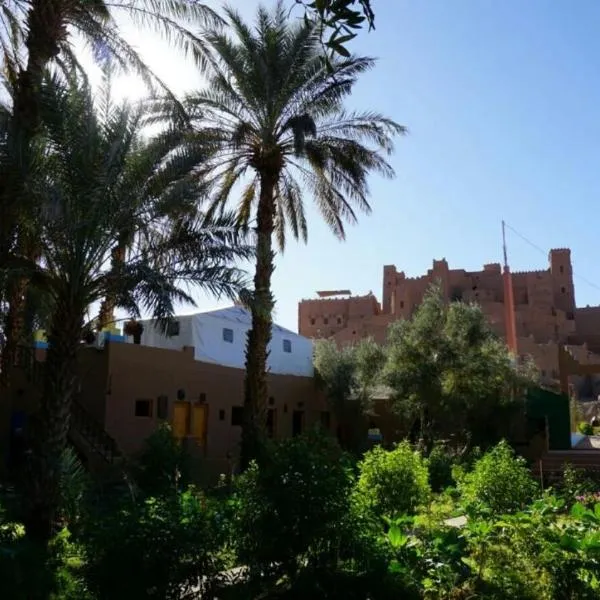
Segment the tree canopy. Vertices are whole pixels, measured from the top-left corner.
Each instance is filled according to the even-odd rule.
[[[390,327],[386,344],[380,347],[371,340],[364,340],[355,345],[338,349],[333,341],[318,341],[315,351],[315,367],[328,397],[339,415],[342,407],[356,406],[358,398],[365,407],[373,391],[378,385],[389,397],[389,410],[400,418],[406,433],[423,440],[429,448],[436,439],[453,439],[457,442],[488,446],[507,434],[510,420],[527,387],[535,382],[535,368],[529,360],[524,364],[516,364],[503,341],[492,332],[480,307],[460,302],[445,303],[439,288],[434,286],[426,294],[424,300],[410,319],[395,322]]]

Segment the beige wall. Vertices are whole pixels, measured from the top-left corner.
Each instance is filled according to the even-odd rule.
[[[178,390],[184,390],[186,401],[197,402],[202,397],[208,408],[208,421],[206,446],[195,453],[211,463],[210,468],[224,472],[227,467],[227,454],[237,456],[242,428],[231,424],[232,408],[243,404],[245,370],[204,363],[194,360],[192,347],[177,351],[127,344],[112,343],[108,346],[109,362],[108,383],[106,399],[106,429],[126,454],[134,454],[142,448],[144,441],[161,422],[156,415],[157,396],[164,395],[168,398],[169,414],[171,419],[173,403],[177,398]],[[280,438],[291,436],[294,410],[303,412],[305,428],[320,423],[321,412],[328,410],[325,401],[317,391],[313,378],[279,375],[268,375],[270,403],[268,408],[276,410],[275,437]],[[153,417],[135,417],[135,399],[150,399],[153,403]]]
[[[82,348],[79,354],[81,385],[78,400],[116,442],[119,449],[125,456],[135,456],[142,448],[145,440],[163,421],[157,417],[158,396],[165,395],[168,400],[168,420],[172,420],[173,406],[179,390],[184,390],[186,402],[199,402],[201,397],[208,408],[206,446],[200,446],[191,438],[185,442],[195,458],[202,479],[214,481],[217,474],[227,472],[231,465],[228,456],[237,457],[242,427],[231,424],[233,407],[243,405],[245,370],[204,363],[195,360],[193,348],[185,348],[181,351],[155,348],[122,343],[109,343],[102,349]],[[325,399],[317,390],[313,378],[268,374],[268,386],[270,399],[268,409],[275,409],[275,438],[291,437],[294,411],[302,412],[305,429],[320,423],[323,412],[329,412]],[[0,450],[4,453],[8,435],[10,412],[18,409],[34,412],[39,402],[39,386],[27,380],[23,370],[16,369],[9,390],[3,393],[0,415]],[[152,403],[152,417],[135,416],[135,407],[137,399],[149,399]],[[44,352],[39,352],[38,359],[44,360]]]

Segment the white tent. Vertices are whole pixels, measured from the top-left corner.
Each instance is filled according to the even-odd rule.
[[[163,348],[180,350],[185,346],[193,346],[195,350],[195,360],[237,368],[245,368],[245,353],[247,333],[251,326],[251,315],[244,307],[234,306],[229,308],[190,315],[176,317],[174,329],[170,333],[175,335],[166,335],[150,320],[142,321],[144,328],[141,340],[142,345]],[[312,360],[313,348],[312,341],[273,323],[271,342],[269,348],[268,368],[271,373],[304,376],[313,376],[313,364]]]

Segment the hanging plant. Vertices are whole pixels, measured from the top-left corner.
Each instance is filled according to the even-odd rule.
[[[132,336],[135,344],[141,344],[141,336],[144,329],[143,324],[138,321],[132,319],[132,320],[125,322],[123,329],[124,334],[127,336]]]
[[[90,345],[94,344],[95,340],[96,340],[96,336],[92,328],[91,327],[87,327],[83,330],[82,335],[82,340],[85,344]]]

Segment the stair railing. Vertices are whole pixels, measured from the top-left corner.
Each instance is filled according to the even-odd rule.
[[[113,463],[115,459],[121,456],[116,441],[108,434],[104,428],[87,410],[77,399],[73,399],[71,404],[70,427],[83,438],[90,447],[109,463]],[[13,367],[25,370],[28,379],[33,383],[40,383],[42,379],[44,362],[36,360],[34,348],[20,345],[16,349],[13,362]]]

